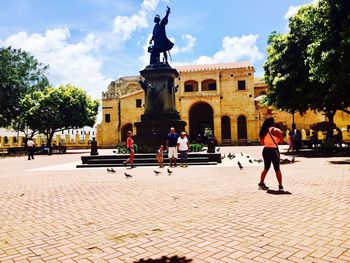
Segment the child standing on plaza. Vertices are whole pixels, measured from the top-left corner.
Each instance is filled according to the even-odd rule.
[[[164,167],[163,162],[163,145],[160,145],[159,149],[157,150],[156,157],[158,162],[159,168],[163,168]]]

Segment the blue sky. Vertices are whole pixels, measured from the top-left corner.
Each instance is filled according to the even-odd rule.
[[[163,16],[167,5],[172,7],[166,34],[176,42],[172,52],[172,65],[230,62],[251,60],[255,67],[257,76],[263,76],[262,66],[266,58],[266,43],[268,35],[273,31],[287,32],[288,16],[294,14],[300,5],[312,2],[312,0],[252,0],[248,1],[230,0],[92,0],[1,0],[0,21],[0,46],[11,46],[29,51],[40,61],[49,65],[49,79],[53,85],[70,83],[86,89],[93,97],[100,98],[110,81],[124,75],[136,75],[147,63],[149,58],[145,49],[154,24],[152,19],[156,13]]]

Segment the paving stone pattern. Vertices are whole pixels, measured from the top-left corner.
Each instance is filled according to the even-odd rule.
[[[285,187],[292,195],[272,195],[257,189],[261,166],[245,166],[241,171],[236,165],[226,166],[175,168],[169,177],[164,167],[161,174],[156,176],[153,171],[156,167],[127,170],[121,168],[114,174],[102,169],[67,169],[57,170],[44,168],[53,165],[65,165],[79,160],[82,152],[74,152],[66,155],[38,156],[31,162],[22,157],[0,159],[0,262],[128,262],[174,256],[183,257],[194,262],[350,262],[350,166],[330,164],[329,160],[343,160],[347,158],[297,158],[295,163],[282,166]],[[259,159],[262,147],[221,147],[221,152],[244,153]],[[266,184],[276,190],[277,184],[273,171],[269,171]],[[123,174],[126,170],[134,176],[127,180]]]

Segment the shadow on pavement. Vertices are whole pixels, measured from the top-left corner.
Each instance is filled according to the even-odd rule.
[[[300,150],[297,152],[281,152],[281,154],[283,154],[287,156],[293,156],[309,158],[321,158],[342,157],[350,157],[350,147],[344,147],[342,148],[326,149],[318,148],[310,149],[304,148]]]
[[[267,190],[268,195],[269,194],[278,195],[290,195],[292,194],[288,191],[274,190]]]
[[[338,161],[329,161],[329,163],[334,164],[350,164],[350,159],[346,159],[348,160]]]
[[[134,263],[188,263],[192,262],[192,259],[186,259],[186,257],[182,257],[174,256],[170,257],[164,256],[158,259],[141,259],[137,261],[134,261]]]

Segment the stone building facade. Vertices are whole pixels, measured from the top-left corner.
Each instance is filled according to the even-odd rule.
[[[276,121],[290,128],[292,119],[290,114],[260,107],[259,102],[260,96],[266,94],[268,88],[263,81],[254,79],[254,66],[248,62],[239,62],[237,63],[230,63],[182,66],[175,67],[180,74],[176,80],[177,90],[175,98],[177,110],[182,120],[187,121],[186,131],[190,136],[191,140],[195,141],[209,131],[213,132],[219,144],[235,144],[248,141],[258,141],[259,129],[266,115],[273,115]],[[134,124],[144,112],[144,92],[139,83],[141,76],[133,76],[129,77],[122,77],[110,84],[102,97],[102,107],[103,115],[102,122],[97,127],[97,139],[99,146],[112,146],[126,141],[126,131],[131,130],[136,133]],[[295,121],[299,129],[308,129],[311,124],[326,120],[325,116],[310,111],[303,115],[295,114]],[[350,117],[338,111],[334,119],[337,125],[346,129],[350,123]]]

